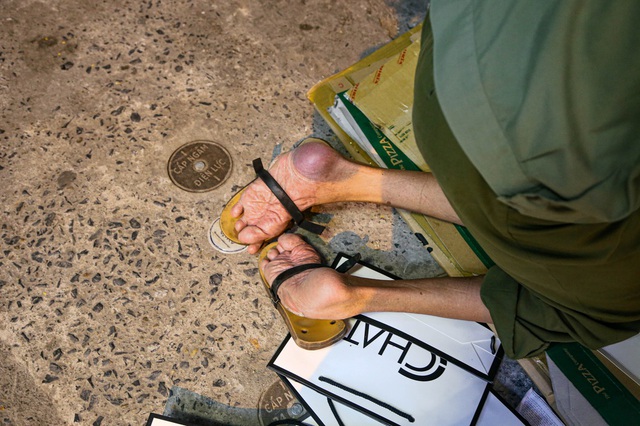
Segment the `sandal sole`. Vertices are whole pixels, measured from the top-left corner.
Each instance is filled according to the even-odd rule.
[[[342,339],[347,331],[346,323],[342,320],[324,320],[301,317],[289,312],[280,302],[275,305],[284,321],[294,342],[303,349],[310,350],[315,350],[322,349],[331,345]],[[277,241],[264,247],[260,253],[258,260],[258,265],[265,258],[269,250],[277,246]],[[270,287],[260,268],[259,272],[266,291],[271,300],[271,294]]]

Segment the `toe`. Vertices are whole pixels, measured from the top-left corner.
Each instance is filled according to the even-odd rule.
[[[234,227],[234,228],[238,233],[247,226],[245,222],[243,220],[239,220],[235,222]]]
[[[231,207],[230,214],[231,212],[232,217],[237,217],[235,218],[242,216],[244,209],[243,205],[239,202],[237,203]]]
[[[277,247],[273,247],[275,248],[270,249],[266,256],[268,259],[269,260],[273,260],[277,258],[281,253],[281,252]]]
[[[290,251],[297,247],[301,245],[305,245],[307,244],[302,238],[302,237],[296,234],[282,234],[278,239],[279,247],[281,247],[283,251]]]

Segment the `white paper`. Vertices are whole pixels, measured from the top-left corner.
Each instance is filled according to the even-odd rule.
[[[488,380],[492,378],[498,363],[495,352],[501,342],[492,339],[493,333],[482,325],[474,322],[444,319],[427,315],[396,313],[368,313],[348,321],[349,331],[343,339],[330,347],[319,350],[309,351],[301,349],[288,337],[269,365],[296,390],[302,402],[322,425],[339,425],[341,420],[345,425],[449,425],[470,424],[474,418],[488,425],[496,419],[504,417],[508,424],[520,424],[518,418],[491,393],[486,397]],[[356,276],[375,279],[391,279],[388,275],[359,263],[348,272]],[[338,256],[335,264],[342,264],[347,258]],[[340,421],[332,411],[329,397]],[[485,404],[479,412],[480,403]]]
[[[146,425],[149,426],[181,426],[187,424],[182,422],[178,423],[168,418],[161,418],[156,414],[151,414],[148,420]]]
[[[399,313],[365,313],[365,317],[384,323],[396,329],[408,332],[418,340],[426,343],[435,350],[445,354],[447,358],[465,365],[478,373],[481,377],[488,378],[492,373],[492,368],[497,367],[496,356],[500,347],[500,342],[491,330],[476,322],[450,319],[427,315]],[[364,265],[358,265],[348,272],[357,277],[384,280],[392,280],[388,276]],[[336,263],[340,265],[347,260],[343,257],[337,259]]]
[[[311,351],[301,349],[289,338],[269,365],[278,373],[287,377],[311,412],[325,425],[340,425],[326,398],[331,399],[340,418],[347,425],[385,424],[402,425],[449,425],[469,424],[474,418],[497,363],[496,356],[491,350],[493,332],[476,322],[452,320],[425,315],[394,313],[370,313],[348,321],[350,330],[342,340],[327,348]],[[367,266],[359,264],[348,272],[356,276],[375,279],[391,279],[385,274]],[[479,417],[491,419],[509,410],[489,398],[488,412]],[[339,257],[335,263],[342,264],[347,258]]]
[[[327,110],[329,114],[349,137],[355,141],[371,158],[379,167],[387,168],[384,162],[362,131],[340,97],[336,95],[334,105]]]
[[[533,426],[563,426],[564,423],[560,420],[543,398],[532,389],[529,389],[515,410]]]
[[[481,399],[487,383],[483,380],[417,346],[412,346],[407,353],[401,341],[387,340],[388,332],[385,339],[378,338],[365,347],[342,340],[329,348],[312,351],[302,350],[290,338],[271,365],[280,374],[322,393],[337,402],[339,411],[348,413],[353,410],[365,410],[366,417],[351,413],[349,417],[367,418],[367,423],[355,420],[350,424],[435,425],[451,425],[470,424]],[[338,425],[325,400],[311,406],[306,393],[305,401],[325,425]],[[402,372],[417,373],[416,368],[430,367],[419,373],[417,379]],[[355,337],[365,339],[363,326]]]

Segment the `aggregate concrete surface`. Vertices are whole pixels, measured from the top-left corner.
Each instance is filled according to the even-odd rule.
[[[228,199],[255,176],[249,164],[256,156],[268,163],[275,153],[290,149],[296,141],[313,134],[332,139],[329,129],[323,128],[305,94],[314,83],[356,62],[364,53],[387,42],[424,17],[423,2],[368,0],[349,3],[336,1],[194,0],[0,0],[0,174],[2,201],[0,268],[0,423],[7,425],[142,425],[151,412],[162,413],[171,386],[180,386],[231,407],[255,408],[261,393],[277,379],[265,366],[287,331],[264,293],[254,257],[245,253],[224,256],[208,244],[208,228]],[[414,255],[409,243],[398,243],[394,212],[386,206],[335,206],[319,209],[329,217],[329,229],[319,240],[331,251],[396,253],[387,268],[401,276],[417,270],[439,273],[429,256]],[[167,160],[178,147],[193,140],[211,140],[223,145],[231,154],[234,169],[226,183],[209,193],[193,194],[176,187],[167,176]]]

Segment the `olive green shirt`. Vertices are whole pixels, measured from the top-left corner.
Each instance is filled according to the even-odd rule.
[[[545,350],[551,342],[577,341],[590,348],[597,348],[629,338],[640,331],[640,212],[637,207],[640,134],[640,47],[634,26],[640,15],[631,10],[601,11],[615,37],[605,33],[604,42],[585,47],[583,38],[594,41],[591,25],[600,33],[603,15],[591,16],[599,2],[470,2],[462,0],[433,0],[430,20],[435,28],[432,36],[429,21],[425,22],[421,55],[417,68],[413,117],[416,141],[457,214],[496,264],[490,268],[482,284],[481,297],[488,308],[507,354],[515,358],[534,356]],[[609,59],[622,54],[608,52],[611,44],[617,45],[612,50],[626,49],[628,60],[618,74]],[[466,6],[458,10],[458,18],[436,23],[442,15],[440,7],[451,8],[452,3]],[[468,55],[457,64],[437,53],[462,48]],[[471,32],[472,47],[455,38],[455,32]],[[608,3],[611,9],[631,7],[635,2]],[[576,65],[581,62],[590,66],[589,73]],[[556,40],[565,47],[555,48],[548,40]],[[584,51],[572,52],[576,43]],[[512,41],[518,48],[505,48]],[[632,50],[627,40],[636,40]],[[569,61],[562,55],[577,56]],[[556,52],[549,56],[539,50]],[[612,82],[605,74],[617,76]],[[580,54],[592,58],[580,60]]]
[[[537,1],[467,0],[432,1],[431,19],[435,41],[435,81],[442,109],[464,151],[502,202],[529,216],[572,223],[595,223],[621,220],[640,207],[640,96],[640,2],[632,0],[541,0]]]

